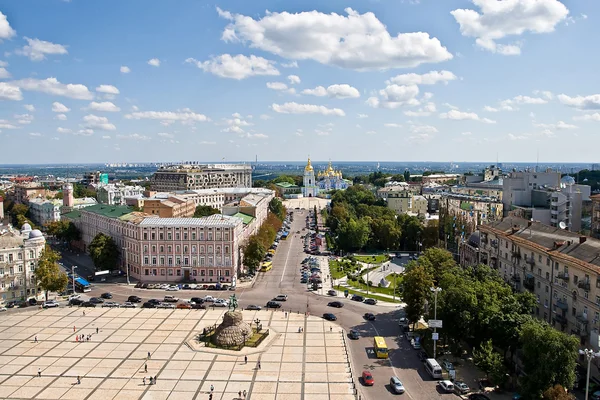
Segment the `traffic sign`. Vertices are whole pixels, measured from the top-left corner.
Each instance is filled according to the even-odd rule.
[[[429,320],[428,323],[429,327],[432,328],[442,328],[442,320]]]
[[[432,335],[432,340],[436,341],[439,340],[439,333],[435,332]]]

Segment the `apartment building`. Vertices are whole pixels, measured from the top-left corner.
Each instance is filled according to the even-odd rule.
[[[162,218],[185,218],[192,217],[194,214],[196,206],[192,200],[187,200],[183,197],[171,195],[158,194],[152,197],[141,200],[143,212],[155,216]]]
[[[126,205],[126,198],[131,197],[139,197],[145,192],[145,188],[141,186],[135,186],[120,184],[104,184],[97,187],[97,198],[99,203],[111,205]]]
[[[46,241],[42,234],[39,230],[32,230],[30,224],[24,224],[20,231],[9,227],[0,227],[0,303],[13,300],[26,300],[32,297],[38,298],[43,296],[43,292],[38,290],[35,277],[35,270],[39,259],[45,247]]]
[[[429,183],[446,184],[450,182],[456,181],[460,179],[462,175],[460,174],[430,174],[432,175],[422,176],[422,180],[423,184]]]
[[[591,348],[597,353],[600,349],[600,240],[587,237],[555,227],[516,217],[507,217],[501,221],[479,226],[480,237],[478,262],[489,265],[497,269],[502,277],[517,291],[530,291],[536,296],[538,304],[534,312],[535,316],[546,321],[557,329],[578,336],[582,347]],[[465,261],[466,265],[474,260]]]
[[[13,198],[16,203],[27,204],[31,199],[40,198],[47,199],[45,198],[49,197],[53,198],[57,192],[49,190],[45,187],[37,183],[33,182],[28,182],[14,185],[12,194]]]
[[[409,191],[394,191],[387,193],[387,206],[397,214],[425,215],[428,211],[428,199],[420,195],[415,195]]]
[[[591,222],[591,232],[592,236],[596,238],[600,238],[600,194],[597,194],[590,197],[592,203]]]
[[[471,225],[474,226],[502,219],[503,213],[503,203],[495,199],[486,196],[468,195],[453,193],[442,193],[440,201],[440,208],[448,212],[449,215],[460,216],[462,221],[465,221]]]
[[[190,190],[220,188],[252,187],[252,166],[243,164],[209,164],[187,163],[162,166],[154,173],[151,179],[152,189],[165,192],[181,190]]]

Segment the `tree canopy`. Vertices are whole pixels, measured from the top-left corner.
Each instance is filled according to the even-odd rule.
[[[47,301],[49,291],[58,292],[62,292],[66,287],[68,282],[68,278],[66,273],[60,269],[58,262],[60,259],[60,255],[58,252],[54,251],[48,246],[46,246],[38,261],[38,264],[36,268],[35,273],[37,284],[45,293],[45,297]]]
[[[286,210],[282,203],[280,199],[279,199],[275,197],[270,201],[269,206],[269,211],[275,215],[276,215],[278,219],[282,221],[285,219],[286,215]]]
[[[81,232],[79,230],[74,224],[73,222],[65,220],[59,221],[52,221],[46,225],[47,233],[56,237],[57,239],[69,242],[73,241],[80,240],[81,236]]]
[[[120,250],[112,238],[102,233],[98,233],[93,239],[89,246],[90,255],[97,271],[112,270],[117,269],[117,263],[119,258]]]
[[[198,205],[195,210],[194,214],[193,215],[194,218],[199,218],[221,213],[221,211],[217,209],[210,206],[204,205]]]

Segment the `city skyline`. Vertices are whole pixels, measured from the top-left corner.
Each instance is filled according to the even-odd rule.
[[[188,0],[177,2],[177,7],[146,1],[25,0],[0,4],[0,142],[14,150],[5,155],[2,164],[84,163],[156,160],[160,162],[176,159],[302,161],[310,155],[315,160],[375,161],[492,162],[594,162],[599,139],[594,135],[600,120],[600,95],[591,85],[600,56],[592,51],[600,5],[591,1],[569,3],[556,0],[449,0],[441,4],[428,1],[336,1],[326,4],[310,1],[289,5],[274,1],[200,3]]]

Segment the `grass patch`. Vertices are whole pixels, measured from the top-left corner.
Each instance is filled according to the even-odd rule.
[[[334,288],[339,291],[344,292],[344,290],[348,290],[349,294],[356,294],[370,298],[372,298],[379,301],[382,301],[394,303],[400,303],[402,302],[398,299],[394,301],[393,299],[385,297],[374,295],[373,296],[370,292],[368,296],[367,296],[365,292],[354,290],[351,288],[346,287],[338,285]]]
[[[355,263],[353,264],[351,260],[345,258],[338,260],[329,260],[329,264],[330,274],[333,279],[340,279],[344,277],[349,273],[354,273],[362,267],[360,264]]]
[[[392,278],[388,277],[389,280],[391,280],[389,287],[385,288],[386,287],[370,286],[369,288],[369,292],[384,294],[391,296],[394,294],[394,283]],[[367,291],[367,287],[366,283],[361,283],[357,280],[347,280],[347,284],[356,288]],[[402,276],[398,275],[396,279],[396,285],[395,287],[400,288],[402,287]],[[397,298],[401,294],[401,290],[397,288],[396,293]]]
[[[246,341],[244,345],[236,346],[218,346],[212,342],[212,337],[215,331],[211,331],[205,336],[197,339],[199,343],[204,343],[205,347],[214,348],[218,348],[228,350],[234,350],[238,351],[245,347],[257,347],[269,334],[269,330],[264,328],[261,332],[257,332],[256,329],[252,328],[252,335],[246,338]]]
[[[388,255],[384,254],[379,254],[381,255],[362,255],[354,256],[355,259],[360,262],[367,263],[376,264],[380,264],[385,262],[389,260],[389,259]]]

